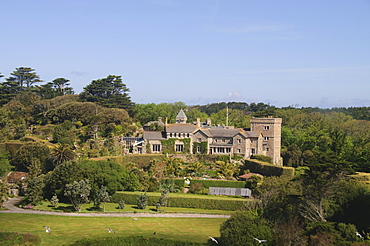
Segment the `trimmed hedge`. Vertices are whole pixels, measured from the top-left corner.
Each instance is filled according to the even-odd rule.
[[[295,177],[294,176],[295,169],[292,167],[288,167],[278,166],[256,160],[249,159],[251,160],[245,160],[243,168],[244,170],[248,169],[252,172],[261,174],[265,176],[283,176],[291,178]]]
[[[17,141],[13,141],[11,142],[5,142],[5,149],[9,152],[11,156],[14,156],[18,149],[22,147],[25,143],[26,142]]]
[[[252,155],[251,158],[252,159],[258,160],[263,162],[267,162],[268,163],[273,164],[272,158],[268,156],[262,155]]]
[[[252,203],[250,201],[243,199],[238,200],[220,199],[213,199],[190,197],[171,197],[170,193],[168,206],[172,207],[191,208],[224,210],[228,211],[245,210],[249,209]],[[140,194],[139,193],[121,192],[116,192],[111,198],[111,202],[118,203],[122,198],[125,202],[125,204],[137,204],[137,200]],[[147,193],[148,199],[148,206],[155,206],[158,201],[160,197],[160,193]]]
[[[176,186],[180,188],[180,189],[184,188],[185,182],[185,180],[183,179],[175,179],[165,178],[161,180],[161,183],[169,183],[173,182],[175,185]]]
[[[197,179],[193,179],[191,180],[190,181],[190,186],[191,186],[195,183],[201,183],[203,186],[203,188],[216,187],[220,187],[239,188],[245,188],[246,181],[241,181],[221,180],[209,180]],[[183,182],[186,180],[182,179],[161,179],[164,180],[173,180],[173,181],[177,187],[178,185],[180,188],[184,188],[185,183]]]

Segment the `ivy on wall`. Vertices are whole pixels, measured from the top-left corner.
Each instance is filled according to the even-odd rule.
[[[146,145],[146,153],[151,153],[151,147],[150,149],[151,146],[149,142],[147,142]]]
[[[167,140],[161,140],[162,148],[163,153],[166,154],[175,154],[175,144],[176,140],[177,140],[181,141],[184,145],[184,151],[181,153],[190,153],[190,138],[179,139],[175,138],[171,138]]]
[[[181,139],[181,140],[184,144],[184,153],[190,153],[190,138],[184,138],[186,139]]]
[[[206,141],[204,142],[194,142],[193,145],[193,154],[194,154],[198,153],[197,149],[199,145],[201,148],[201,152],[198,154],[207,154],[208,144],[208,142]]]

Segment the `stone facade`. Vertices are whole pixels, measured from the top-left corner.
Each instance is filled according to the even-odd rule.
[[[282,118],[251,118],[251,129],[247,130],[228,126],[212,126],[209,118],[206,122],[200,122],[200,118],[193,124],[187,122],[187,118],[182,109],[177,116],[175,124],[168,124],[161,121],[151,123],[164,125],[163,131],[150,131],[148,127],[144,128],[143,137],[132,145],[132,153],[166,153],[170,144],[170,151],[174,153],[207,154],[212,154],[227,155],[236,154],[248,160],[253,155],[265,155],[271,157],[274,164],[281,165],[280,151],[281,145],[281,128]]]

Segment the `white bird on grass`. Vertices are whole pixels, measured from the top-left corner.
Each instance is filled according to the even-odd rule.
[[[45,226],[42,226],[45,228],[45,232],[49,234],[51,233],[51,229],[49,227]]]
[[[105,228],[107,229],[109,233],[114,233],[116,232],[111,229],[107,227]]]
[[[267,242],[267,240],[261,240],[257,238],[254,237],[254,239],[260,243]]]
[[[210,239],[217,244],[218,244],[218,241],[214,238],[209,236]]]

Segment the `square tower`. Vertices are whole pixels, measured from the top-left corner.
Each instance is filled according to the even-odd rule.
[[[263,136],[263,150],[266,156],[271,157],[275,165],[282,165],[280,156],[281,150],[281,130],[282,118],[250,118],[251,127],[251,131],[261,132]]]

